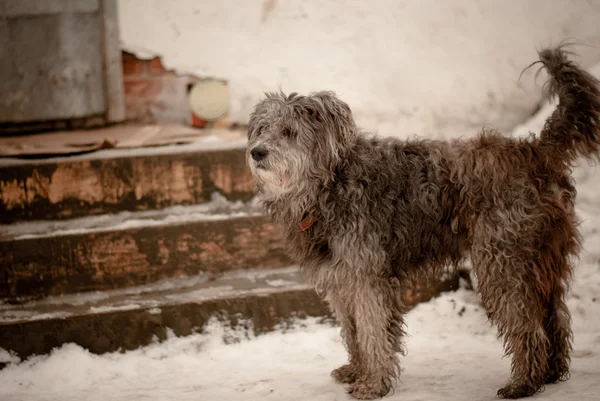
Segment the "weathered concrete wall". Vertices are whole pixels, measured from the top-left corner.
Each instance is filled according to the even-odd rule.
[[[281,89],[302,92],[325,89],[334,90],[350,104],[360,125],[387,134],[407,135],[420,134],[467,135],[485,123],[507,130],[528,116],[539,101],[542,76],[535,85],[532,71],[517,82],[521,70],[536,58],[535,49],[570,37],[597,47],[577,47],[584,65],[600,60],[600,0],[504,0],[451,0],[373,0],[369,1],[269,0],[181,0],[170,2],[159,0],[119,0],[122,45],[133,51],[145,50],[161,55],[167,67],[204,76],[214,76],[228,80],[231,88],[233,121],[245,123],[253,105],[265,90]]]
[[[0,42],[0,58],[3,68],[0,69],[0,122],[24,122],[74,118],[92,115],[103,115],[106,107],[103,80],[101,43],[100,6],[99,1],[85,0],[82,4],[90,6],[81,10],[71,10],[67,5],[65,13],[40,7],[39,14],[29,11],[25,5],[12,12],[0,10]],[[34,6],[41,6],[40,2],[29,2]]]

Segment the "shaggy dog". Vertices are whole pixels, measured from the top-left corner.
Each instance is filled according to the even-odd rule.
[[[348,105],[326,91],[303,96],[268,93],[251,114],[248,132],[248,161],[255,180],[256,191],[268,216],[283,226],[288,251],[336,313],[350,361],[331,373],[338,382],[349,384],[348,392],[357,399],[371,399],[387,395],[400,371],[397,353],[403,351],[404,313],[402,294],[418,280],[439,275],[445,266],[455,266],[467,257],[471,260],[481,298],[503,341],[506,353],[512,356],[510,381],[497,392],[502,399],[530,396],[541,390],[544,384],[568,379],[572,332],[565,296],[579,244],[574,202],[576,193],[569,169],[577,157],[595,157],[600,147],[600,83],[567,58],[567,52],[560,48],[539,51],[539,61],[548,71],[547,91],[559,97],[559,104],[537,138],[533,133],[529,139],[508,138],[489,130],[472,139],[447,142],[427,140],[405,141],[368,136],[358,131]]]

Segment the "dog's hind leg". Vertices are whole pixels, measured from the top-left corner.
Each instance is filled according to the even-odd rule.
[[[512,399],[531,396],[543,389],[544,379],[548,370],[549,341],[544,325],[545,306],[544,291],[540,289],[544,284],[543,269],[532,251],[530,238],[519,234],[520,223],[508,220],[501,221],[478,221],[476,238],[472,250],[472,261],[478,281],[478,288],[484,305],[490,318],[498,327],[499,336],[503,339],[506,355],[512,355],[511,378],[507,385],[498,391],[498,397]]]
[[[565,292],[562,282],[555,290],[549,303],[547,314],[544,323],[545,330],[550,343],[550,350],[548,358],[548,371],[543,381],[548,384],[569,379],[569,368],[572,334],[570,326],[570,315],[564,300]]]
[[[513,399],[531,396],[543,390],[544,376],[547,369],[548,339],[545,332],[537,320],[526,321],[527,318],[501,318],[499,325],[504,325],[503,332],[506,353],[512,355],[511,378],[506,386],[498,390],[497,395],[501,398]],[[513,308],[518,307],[513,304]]]
[[[569,371],[570,355],[572,348],[572,333],[570,325],[570,314],[564,299],[572,271],[572,266],[568,258],[578,253],[579,247],[578,235],[575,223],[576,219],[573,212],[573,206],[569,199],[564,200],[560,203],[563,207],[546,208],[553,214],[551,229],[547,230],[543,239],[545,246],[542,250],[540,260],[544,260],[546,265],[552,266],[551,273],[547,275],[552,278],[550,290],[547,299],[544,326],[550,345],[548,360],[548,369],[543,381],[548,384],[569,379]]]
[[[356,321],[356,337],[358,353],[358,375],[348,391],[354,397],[360,399],[372,399],[382,397],[388,393],[392,386],[392,380],[398,377],[400,372],[397,351],[401,349],[398,334],[402,333],[403,322],[401,314],[394,310],[398,293],[388,280],[372,277],[365,277],[363,281],[352,286],[354,291],[353,297],[348,298],[352,301],[350,308],[354,313]]]

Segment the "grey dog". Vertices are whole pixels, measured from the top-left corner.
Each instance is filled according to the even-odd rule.
[[[450,141],[416,140],[404,141],[367,135],[357,129],[350,108],[329,91],[306,95],[270,93],[257,104],[249,119],[247,159],[255,181],[255,189],[267,215],[282,225],[288,252],[300,265],[308,280],[323,294],[337,316],[350,362],[332,371],[332,376],[339,382],[349,384],[348,392],[357,399],[371,399],[387,395],[400,373],[398,352],[403,352],[404,308],[401,295],[421,278],[438,276],[444,268],[470,258],[483,304],[503,341],[506,354],[512,356],[511,379],[497,394],[502,398],[517,398],[534,395],[546,384],[568,379],[572,334],[565,296],[580,242],[574,210],[575,189],[570,169],[577,157],[597,157],[600,146],[600,83],[567,57],[569,53],[562,47],[539,51],[539,62],[548,71],[547,95],[558,96],[559,104],[539,135],[523,139],[505,137],[490,129],[471,139]]]

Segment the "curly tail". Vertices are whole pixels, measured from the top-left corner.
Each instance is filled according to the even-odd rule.
[[[568,53],[558,46],[558,48],[539,50],[540,61],[548,72],[549,79],[546,85],[549,96],[558,96],[559,103],[552,115],[547,119],[540,136],[542,146],[549,150],[551,157],[569,164],[579,157],[593,158],[600,156],[600,82],[590,74],[568,59]]]

